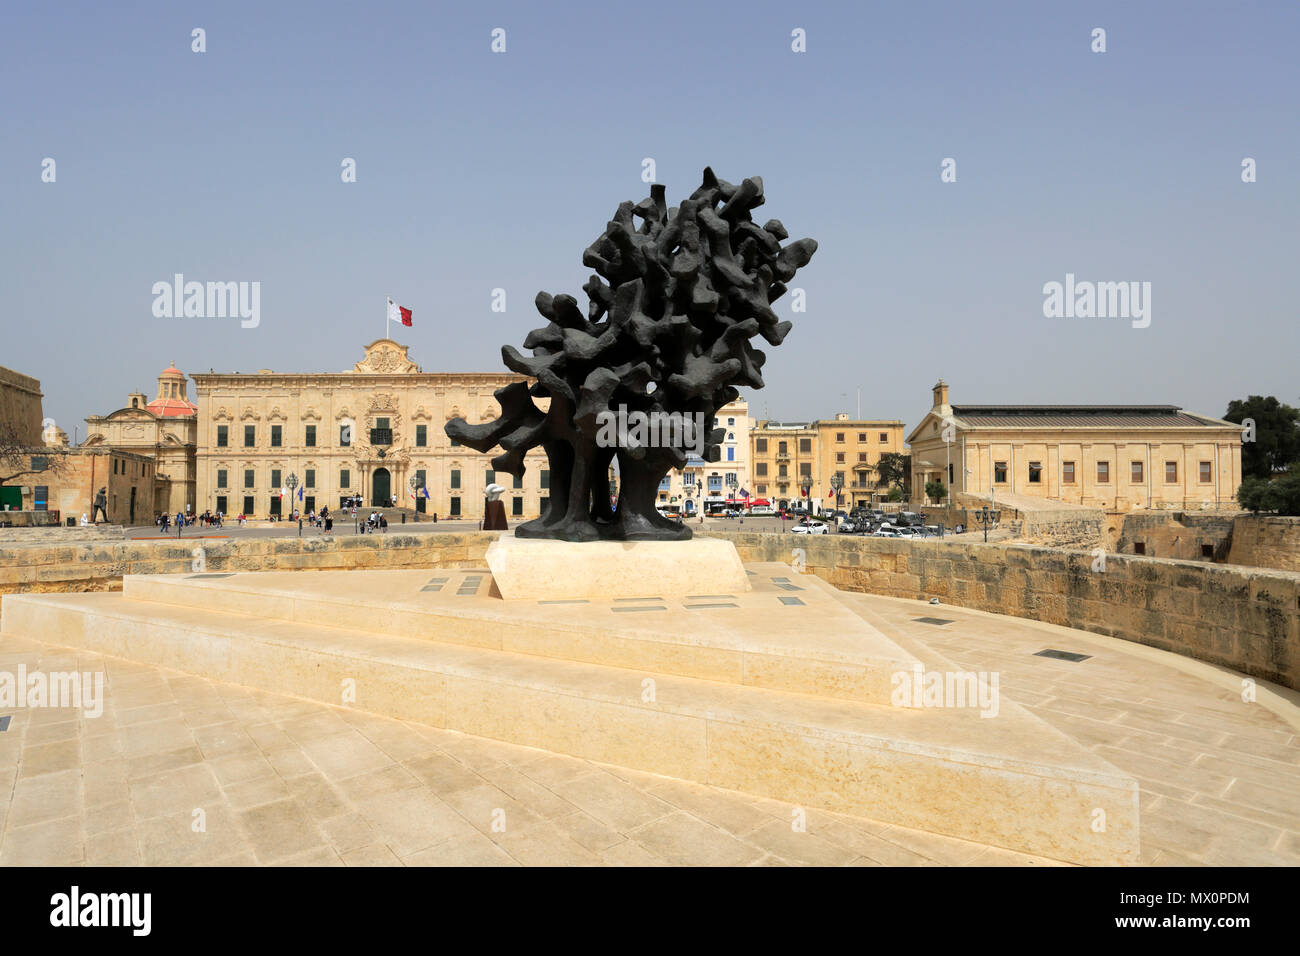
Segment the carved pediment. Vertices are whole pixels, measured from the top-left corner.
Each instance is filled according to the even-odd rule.
[[[257,411],[250,407],[246,407],[242,412],[240,416],[240,421],[260,421],[262,416]]]
[[[431,414],[424,405],[420,404],[411,416],[412,421],[431,421],[433,416]]]
[[[280,408],[279,406],[273,406],[267,416],[268,421],[285,422],[287,421],[287,417]]]
[[[365,358],[354,365],[354,371],[360,373],[385,374],[408,374],[421,372],[420,368],[407,357],[407,347],[388,339],[379,339],[367,346]]]
[[[313,406],[309,406],[301,415],[302,420],[315,422],[322,420],[320,415]]]
[[[233,417],[230,412],[225,406],[221,406],[216,411],[213,417],[214,421],[233,421]]]

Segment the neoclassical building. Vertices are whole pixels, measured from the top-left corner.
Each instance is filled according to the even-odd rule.
[[[923,500],[927,481],[941,481],[955,496],[965,493],[995,500],[1011,496],[1047,499],[1100,508],[1113,514],[1136,510],[1236,510],[1235,494],[1241,482],[1241,426],[1170,405],[951,405],[948,386],[942,379],[932,389],[932,406],[907,439],[911,449],[913,500]]]
[[[152,519],[153,514],[144,514],[145,510],[174,514],[193,509],[196,502],[196,448],[197,406],[187,398],[187,377],[174,364],[158,375],[156,397],[150,402],[142,392],[129,393],[126,405],[106,415],[87,417],[88,437],[79,447],[109,449],[145,457],[153,462],[149,470],[152,480],[149,509],[138,509],[133,523],[143,523]]]
[[[481,519],[486,486],[494,480],[508,489],[502,497],[512,520],[537,517],[542,499],[549,495],[546,459],[540,448],[528,453],[524,479],[491,472],[491,454],[481,454],[451,441],[443,430],[447,421],[460,416],[475,424],[495,419],[501,413],[492,393],[524,377],[507,373],[425,373],[407,356],[407,347],[387,338],[366,345],[364,358],[349,371],[338,373],[211,373],[194,375],[197,404],[197,509],[261,517],[291,514],[289,485],[302,489],[293,496],[300,510],[339,509],[349,497],[360,495],[365,507],[397,505],[446,518]]]

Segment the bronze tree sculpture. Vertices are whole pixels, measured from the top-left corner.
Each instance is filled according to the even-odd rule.
[[[505,366],[536,381],[515,383],[494,392],[502,411],[497,420],[475,426],[458,417],[444,427],[448,436],[481,453],[499,445],[504,452],[491,460],[493,468],[522,478],[525,452],[540,445],[550,461],[550,499],[539,518],[516,527],[516,536],[569,540],[674,540],[690,538],[690,528],[658,513],[654,505],[659,484],[670,470],[683,468],[693,443],[706,461],[718,461],[725,430],[708,427],[702,435],[665,428],[669,441],[649,441],[624,429],[610,442],[608,424],[615,409],[661,421],[712,423],[717,409],[739,397],[737,386],[762,389],[765,354],[749,343],[755,335],[778,346],[792,327],[770,308],[818,248],[811,238],[780,245],[789,235],[778,219],[757,226],[750,212],[764,203],[762,179],[753,176],[734,186],[705,168],[702,185],[674,211],[667,208],[663,185],[652,185],[649,199],[622,203],[603,234],[584,252],[583,263],[597,272],[583,287],[590,300],[585,318],[573,296],[538,293],[535,306],[549,324],[530,333],[523,343],[531,358],[506,345],[501,349]],[[608,471],[615,460],[619,477],[617,507],[611,507]],[[534,405],[533,398],[550,399],[546,413]]]

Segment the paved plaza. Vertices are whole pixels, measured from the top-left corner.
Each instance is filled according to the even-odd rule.
[[[23,637],[7,638],[0,652],[0,670],[105,670],[106,711],[94,720],[67,709],[16,710],[0,739],[0,864],[605,865],[1053,865],[1049,861],[988,846],[775,801],[194,677],[174,671],[66,649]],[[844,602],[909,651],[928,647],[971,670],[999,670],[1005,694],[1139,781],[1141,789],[1141,863],[1152,865],[1300,865],[1300,694],[1260,690],[1259,703],[1242,703],[1240,677],[1202,663],[1116,640],[1017,619],[867,595],[843,594]],[[1078,663],[1034,655],[1047,647],[1089,656]],[[923,615],[949,623],[918,623]]]

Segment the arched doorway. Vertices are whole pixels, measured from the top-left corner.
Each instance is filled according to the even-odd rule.
[[[378,468],[373,472],[372,487],[372,507],[391,507],[391,479],[389,471],[385,468]]]

